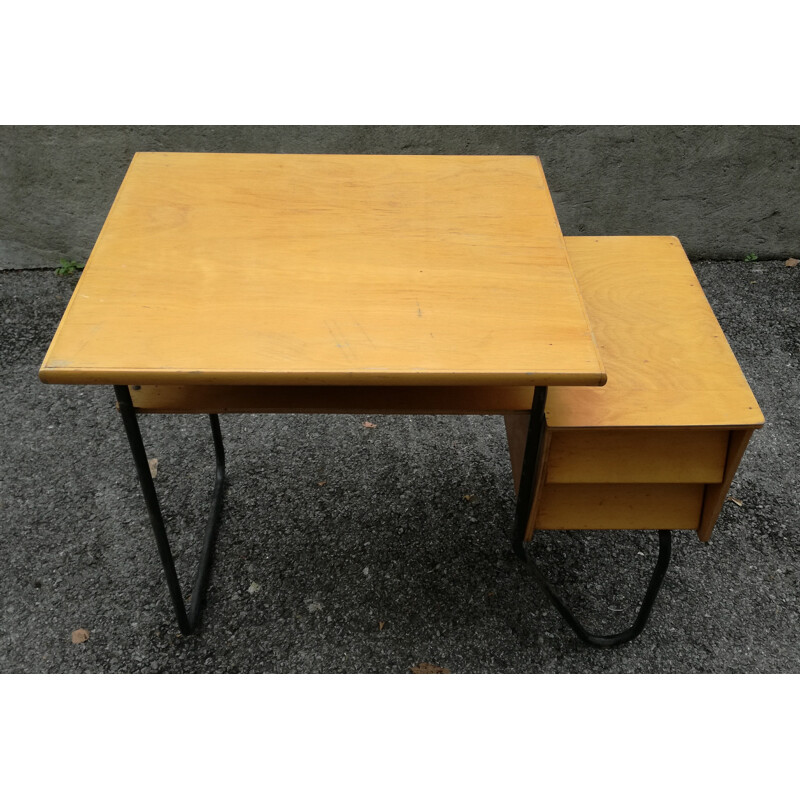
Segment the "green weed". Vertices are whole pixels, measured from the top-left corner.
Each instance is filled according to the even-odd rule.
[[[73,274],[77,270],[82,270],[85,265],[76,261],[62,258],[60,261],[60,266],[55,269],[55,274],[62,276],[68,276]]]

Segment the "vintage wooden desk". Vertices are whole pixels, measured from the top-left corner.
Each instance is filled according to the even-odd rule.
[[[133,160],[40,369],[43,382],[114,385],[181,631],[192,632],[200,618],[224,487],[224,456],[218,414],[239,411],[343,411],[453,413],[531,412],[531,430],[542,429],[545,387],[602,385],[606,380],[539,161],[536,157],[382,156],[138,153]],[[189,611],[183,600],[136,416],[144,412],[209,412],[217,457],[214,497]],[[522,492],[518,504],[514,537],[521,542],[531,500]]]
[[[627,641],[642,632],[671,556],[671,528],[695,528],[707,540],[750,434],[764,420],[677,241],[669,237],[562,238],[539,161],[535,157],[383,156],[138,153],[134,158],[41,367],[44,383],[113,384],[181,631],[189,634],[199,622],[223,500],[225,464],[218,414],[239,412],[410,413],[504,414],[518,495],[512,545],[555,606],[584,641],[604,647]],[[635,623],[619,634],[593,635],[583,629],[527,555],[524,545],[536,528],[658,528],[659,556]],[[208,413],[218,464],[211,510],[189,610],[184,602],[137,420],[138,413]]]

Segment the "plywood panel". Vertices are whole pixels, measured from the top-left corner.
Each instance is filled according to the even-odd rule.
[[[653,430],[611,430],[553,431],[547,467],[547,483],[714,483],[722,480],[728,442],[728,430],[695,430],[675,429]]]
[[[604,387],[554,388],[548,395],[547,416],[551,428],[710,426],[747,428],[763,425],[763,416],[678,240],[674,237],[565,237],[567,247],[609,379]]]
[[[298,386],[281,387],[265,386],[142,386],[130,386],[134,407],[141,413],[349,413],[418,414],[504,414],[517,408],[523,403],[530,403],[527,390],[513,387],[382,387]],[[519,418],[527,425],[527,415],[519,414]]]
[[[517,156],[431,156],[138,153],[134,158],[41,369],[44,382],[206,385],[599,385],[605,379],[538,158]]]
[[[706,487],[701,520],[698,530],[698,535],[701,541],[709,541],[718,517],[726,498],[737,469],[752,435],[751,429],[743,431],[732,431],[730,435],[725,468],[722,480],[718,483],[711,484]]]
[[[700,518],[704,486],[699,484],[544,484],[535,523],[535,529],[696,529]]]

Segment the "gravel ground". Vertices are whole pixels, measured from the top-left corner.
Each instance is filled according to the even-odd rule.
[[[731,490],[743,504],[726,503],[710,545],[701,544],[693,533],[676,534],[672,563],[647,629],[636,641],[609,651],[581,645],[524,572],[508,545],[514,498],[502,419],[491,417],[373,417],[374,429],[355,416],[223,416],[229,480],[208,601],[200,634],[183,638],[178,632],[123,431],[108,387],[44,386],[36,372],[76,281],[46,271],[0,272],[0,393],[5,414],[0,441],[0,557],[4,566],[0,590],[0,671],[5,673],[232,672],[302,672],[403,673],[423,661],[460,673],[793,673],[798,671],[798,438],[798,270],[776,262],[700,262],[695,268],[768,421],[755,435]],[[654,534],[561,532],[541,534],[534,546],[540,564],[589,627],[608,630],[626,627],[646,584],[658,546]],[[141,425],[150,456],[159,458],[157,482],[183,586],[190,584],[213,480],[211,439],[204,416],[143,417]],[[91,632],[87,642],[73,645],[70,634],[81,627]]]

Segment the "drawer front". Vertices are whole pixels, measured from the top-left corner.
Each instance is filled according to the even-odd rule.
[[[656,430],[556,430],[552,430],[546,477],[547,483],[564,484],[589,483],[678,483],[717,483],[722,481],[728,444],[729,430]]]
[[[534,528],[547,530],[578,529],[598,530],[609,529],[697,529],[699,522],[705,488],[703,484],[547,484],[543,485]]]

